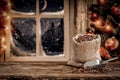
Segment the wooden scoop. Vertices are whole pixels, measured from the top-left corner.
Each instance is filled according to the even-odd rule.
[[[85,67],[91,67],[91,69],[99,69],[104,68],[107,63],[114,60],[119,59],[120,57],[116,57],[106,60],[94,60],[88,61],[82,66]]]

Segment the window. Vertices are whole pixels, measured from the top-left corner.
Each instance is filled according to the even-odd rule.
[[[10,40],[8,45],[11,47],[7,50],[6,58],[6,61],[67,61],[69,57],[71,51],[70,50],[70,37],[69,14],[69,0],[11,0],[12,5],[11,12],[13,31],[14,32],[7,32],[10,33]]]

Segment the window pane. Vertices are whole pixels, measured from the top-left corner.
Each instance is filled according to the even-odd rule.
[[[13,41],[11,46],[13,47],[11,47],[13,51],[11,52],[15,55],[21,56],[24,55],[34,55],[31,53],[35,53],[36,47],[36,28],[35,23],[36,25],[35,21],[36,23],[35,19],[23,18],[14,18],[12,21],[14,29],[13,34],[12,32],[12,37]]]
[[[41,38],[43,49],[47,56],[48,55],[58,55],[63,54],[63,50],[64,40],[64,26],[63,19],[59,18],[48,18],[50,19],[46,18],[42,18],[41,21],[41,30],[42,34]]]
[[[11,0],[12,4],[12,11],[19,14],[24,14],[22,15],[27,14],[34,14],[35,12],[36,4],[36,0]]]
[[[40,0],[40,9],[39,7],[40,11],[41,12],[59,12],[63,11],[64,7],[64,0]]]

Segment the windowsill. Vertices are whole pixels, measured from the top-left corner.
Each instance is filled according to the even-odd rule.
[[[115,71],[110,71],[102,73],[88,73],[80,72],[76,72],[77,68],[65,65],[67,64],[65,63],[55,63],[39,62],[26,62],[28,63],[24,62],[3,62],[5,63],[0,63],[0,79],[14,79],[12,78],[19,79],[17,78],[24,79],[22,78],[27,79],[45,79],[49,80],[49,78],[52,79],[77,79],[92,78],[111,78],[109,79],[113,78],[115,80],[115,78],[120,79],[120,69]],[[120,68],[120,63],[109,63],[107,67],[109,67]]]

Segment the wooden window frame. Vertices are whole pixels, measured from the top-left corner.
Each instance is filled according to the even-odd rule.
[[[49,61],[47,62],[52,61],[56,61],[54,62],[58,61],[62,62],[64,61],[68,61],[68,60],[70,57],[70,55],[72,51],[72,45],[71,41],[72,43],[71,39],[74,29],[74,3],[73,5],[74,1],[75,0],[64,0],[64,14],[60,15],[51,14],[53,15],[41,14],[40,16],[39,11],[39,3],[38,1],[40,0],[37,0],[36,5],[37,3],[36,8],[36,15],[31,16],[27,15],[29,16],[25,15],[15,15],[15,14],[13,15],[12,13],[11,17],[14,18],[36,18],[36,37],[37,43],[35,44],[39,44],[40,40],[39,42],[40,30],[41,32],[39,25],[40,27],[40,18],[63,18],[64,20],[64,56],[43,56],[42,51],[42,50],[40,47],[41,51],[40,53],[38,49],[36,49],[36,56],[18,56],[20,57],[12,56],[10,54],[10,38],[11,34],[10,36],[11,31],[8,31],[7,34],[9,36],[7,36],[9,40],[7,46],[8,46],[6,52],[5,57],[5,61]],[[39,45],[37,45],[35,46],[39,48]],[[72,17],[69,16],[72,15]],[[73,6],[68,6],[71,5]]]

